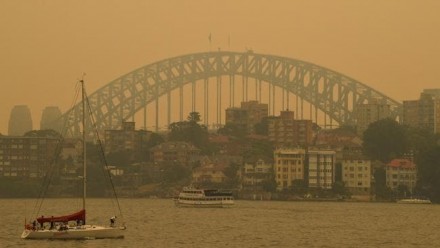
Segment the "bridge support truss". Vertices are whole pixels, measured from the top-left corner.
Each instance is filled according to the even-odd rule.
[[[224,122],[222,113],[226,107],[234,107],[240,101],[255,100],[269,104],[269,115],[277,115],[276,110],[295,109],[297,119],[306,118],[332,124],[352,124],[356,122],[353,112],[357,105],[377,101],[390,105],[392,117],[399,117],[401,104],[379,92],[353,79],[334,71],[306,62],[284,57],[246,52],[242,53],[220,51],[185,55],[164,60],[137,69],[110,82],[89,96],[89,101],[99,130],[120,128],[122,121],[135,120],[136,115],[143,115],[142,121],[145,129],[149,120],[154,118],[155,130],[160,131],[160,120],[164,119],[163,126],[168,126],[170,122],[182,120],[191,110],[201,113],[204,124],[218,126]],[[78,104],[63,115],[70,133],[74,135],[79,135],[82,104]],[[161,106],[164,101],[167,108]],[[310,111],[304,110],[307,105]],[[179,107],[173,108],[173,103]]]

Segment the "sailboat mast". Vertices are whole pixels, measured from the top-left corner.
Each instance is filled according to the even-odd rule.
[[[82,123],[83,135],[82,140],[83,144],[83,209],[85,209],[86,201],[86,186],[87,182],[86,177],[86,129],[85,119],[86,113],[85,88],[84,84],[84,80],[81,80],[82,94]]]

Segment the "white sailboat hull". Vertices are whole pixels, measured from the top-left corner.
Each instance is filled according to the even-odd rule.
[[[93,239],[116,238],[124,238],[125,228],[121,227],[108,227],[91,225],[88,225],[77,228],[70,228],[67,230],[58,230],[54,229],[50,230],[24,230],[21,236],[22,239]]]
[[[410,199],[402,199],[397,201],[397,203],[404,204],[431,204],[432,202],[428,199],[408,198]]]

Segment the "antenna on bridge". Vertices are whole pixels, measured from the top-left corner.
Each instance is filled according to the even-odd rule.
[[[86,73],[83,73],[80,80],[79,78],[78,81],[83,82],[84,80],[85,75],[86,77]]]

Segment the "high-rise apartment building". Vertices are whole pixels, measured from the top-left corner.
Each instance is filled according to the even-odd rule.
[[[371,164],[371,160],[366,159],[361,157],[362,156],[357,157],[349,156],[344,156],[341,162],[342,172],[341,171],[342,177],[342,182],[344,182],[345,187],[349,190],[352,195],[369,195],[371,191],[371,183],[372,175]]]
[[[32,130],[33,126],[31,115],[31,113],[29,107],[25,105],[15,105],[11,111],[10,116],[8,128],[8,135],[13,136],[21,136],[27,132]]]
[[[314,149],[312,150],[308,150],[307,155],[308,161],[307,165],[308,179],[308,184],[309,188],[314,188],[331,189],[335,180],[335,164],[336,152],[331,150],[320,150]]]
[[[403,124],[413,127],[421,128],[429,131],[433,133],[440,133],[440,89],[425,89],[421,94],[419,100],[409,100],[403,102]]]
[[[335,151],[314,149],[309,150],[299,148],[295,149],[277,149],[274,153],[274,166],[275,180],[277,183],[277,190],[289,189],[295,186],[295,181],[299,180],[310,188],[314,188],[331,189],[335,180],[335,161],[336,155]]]
[[[41,137],[34,137],[0,136],[0,177],[41,177],[47,174],[55,156],[55,151],[58,144],[59,140],[55,138]]]
[[[286,111],[281,111],[280,116],[268,118],[268,134],[269,140],[273,142],[277,147],[285,147],[306,146],[310,145],[313,140],[312,120],[295,120],[293,111]]]
[[[135,130],[135,122],[122,122],[122,130],[105,130],[105,152],[106,154],[114,152],[129,151],[140,151],[149,139],[152,133],[151,131],[141,130]]]
[[[419,101],[417,100],[407,100],[402,102],[403,103],[402,124],[407,125],[413,127],[418,127],[419,120],[418,115],[419,117],[418,109],[419,111]]]
[[[242,102],[240,108],[230,108],[226,109],[226,113],[225,122],[227,124],[232,124],[240,126],[245,129],[249,133],[253,133],[255,130],[255,125],[263,120],[262,119],[268,116],[268,104],[263,104],[256,101],[249,101],[247,102]]]
[[[277,149],[274,153],[274,168],[275,180],[277,184],[277,190],[289,189],[294,185],[296,180],[304,182],[305,178],[304,176],[305,166],[306,153],[305,149]]]
[[[357,134],[362,137],[364,132],[368,127],[372,123],[384,119],[391,117],[390,105],[383,103],[377,99],[365,104],[360,104],[356,105],[354,112],[355,118],[356,118]]]

